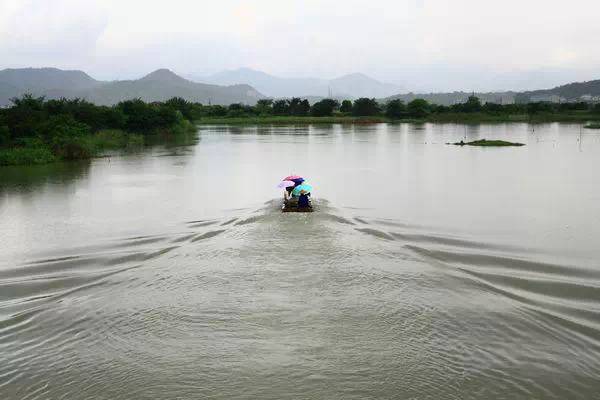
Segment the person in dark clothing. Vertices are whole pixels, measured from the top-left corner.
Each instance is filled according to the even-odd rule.
[[[301,208],[310,207],[310,198],[309,200],[310,193],[308,193],[302,192],[299,197],[298,202],[298,207]]]

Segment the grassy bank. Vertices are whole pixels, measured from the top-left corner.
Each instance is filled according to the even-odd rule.
[[[421,118],[389,118],[382,115],[365,117],[343,116],[320,117],[308,116],[304,117],[292,116],[263,116],[241,117],[203,117],[198,119],[196,123],[207,125],[219,124],[232,125],[291,124],[359,124],[393,122],[422,123],[430,122],[441,123],[464,123],[468,124],[479,123],[499,123],[522,122],[528,123],[559,122],[578,122],[583,123],[593,121],[600,121],[600,114],[585,112],[581,113],[565,113],[515,114],[469,113],[433,113]]]
[[[30,140],[23,146],[4,148],[0,149],[0,165],[26,165],[43,164],[65,160],[85,159],[103,155],[107,151],[124,149],[127,150],[138,148],[144,145],[144,136],[125,132],[121,130],[112,129],[110,130],[102,130],[92,135],[72,138],[59,144],[50,144],[40,140]]]
[[[324,117],[304,116],[254,116],[250,117],[202,117],[196,120],[197,124],[214,125],[222,124],[233,125],[249,125],[272,124],[352,124],[389,122],[390,120],[382,116],[366,117],[340,116],[328,116]]]

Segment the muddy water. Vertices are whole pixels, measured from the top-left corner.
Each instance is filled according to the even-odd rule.
[[[381,125],[355,126],[201,127],[197,145],[184,147],[153,147],[143,152],[72,164],[0,169],[0,399],[164,399],[168,398],[461,399],[591,399],[600,392],[600,206],[600,136],[577,125]],[[311,214],[281,214],[277,180],[293,172],[307,176],[314,187],[315,212]],[[527,143],[521,148],[458,148],[444,143],[461,139],[496,138]]]

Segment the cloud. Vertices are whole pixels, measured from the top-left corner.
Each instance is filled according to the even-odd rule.
[[[59,63],[64,65],[70,63],[78,64],[82,58],[87,58],[94,52],[96,43],[108,23],[106,16],[101,8],[94,3],[71,0],[55,0],[51,1],[37,0],[4,0],[0,7],[0,14],[2,15],[0,35],[0,53],[5,62],[15,65],[43,65]]]
[[[568,2],[533,0],[505,0],[501,2],[476,0],[348,0],[344,2],[320,0],[222,0],[218,2],[191,0],[148,1],[136,0],[0,0],[0,55],[5,65],[34,65],[75,66],[108,77],[138,76],[156,66],[167,66],[182,72],[198,73],[245,66],[262,69],[275,74],[330,77],[356,71],[374,74],[380,78],[404,83],[420,71],[431,74],[433,82],[445,74],[453,74],[461,85],[476,85],[468,80],[479,79],[479,83],[497,74],[551,68],[570,70],[591,70],[600,66],[600,54],[596,50],[600,27],[595,20],[600,13],[600,2],[589,0],[572,0]]]

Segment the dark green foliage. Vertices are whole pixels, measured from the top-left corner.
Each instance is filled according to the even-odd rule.
[[[380,113],[380,109],[379,105],[375,99],[364,98],[360,98],[356,100],[355,99],[352,110],[352,115],[357,116],[372,116],[376,115]]]
[[[261,115],[269,115],[273,114],[273,100],[271,99],[260,99],[262,100],[258,100],[255,109],[256,114]]]
[[[289,115],[290,108],[289,107],[289,101],[287,100],[278,100],[273,103],[273,113],[276,115]]]
[[[57,161],[57,157],[52,152],[49,148],[43,147],[20,147],[7,149],[0,148],[0,166],[15,165],[43,164]]]
[[[491,147],[497,147],[520,146],[524,146],[523,143],[503,141],[504,140],[492,140],[483,139],[475,141],[467,142],[462,141],[454,143],[447,143],[455,145],[462,146],[468,146]]]
[[[324,99],[312,105],[311,111],[311,115],[319,117],[328,116],[332,116],[334,111],[339,108],[339,101],[332,99]]]
[[[423,118],[427,116],[430,112],[430,107],[429,103],[425,100],[421,99],[416,99],[407,104],[407,115],[414,118]]]
[[[299,98],[292,98],[289,102],[289,111],[291,115],[296,116],[304,116],[308,115],[310,110],[310,105],[307,99],[303,100]]]
[[[211,116],[222,117],[227,115],[228,109],[220,105],[216,105],[214,106],[210,106],[207,115]]]
[[[463,104],[463,108],[464,112],[479,112],[482,110],[482,106],[481,102],[479,98],[473,95],[468,98],[467,102]]]
[[[26,95],[20,98],[13,99],[13,106],[5,109],[0,109],[0,145],[2,165],[40,163],[58,160],[83,159],[92,157],[104,148],[121,148],[143,142],[143,138],[130,132],[138,132],[145,135],[156,133],[188,133],[195,128],[184,116],[198,114],[203,105],[190,103],[182,99],[175,98],[163,103],[154,103],[148,104],[139,99],[124,101],[113,107],[98,106],[80,99],[63,99],[46,101],[42,98]],[[112,135],[97,135],[98,131],[112,130]],[[244,110],[254,111],[250,106],[240,106]]]
[[[585,128],[588,129],[600,129],[600,123],[593,123],[586,125]]]
[[[403,117],[406,112],[406,107],[404,103],[398,99],[389,101],[386,106],[385,113],[386,117],[393,119],[399,119]]]
[[[345,113],[351,113],[352,111],[352,107],[353,105],[351,100],[343,100],[340,107],[340,112]]]
[[[9,145],[11,140],[10,136],[10,132],[8,126],[2,125],[0,125],[0,147],[8,146]]]

